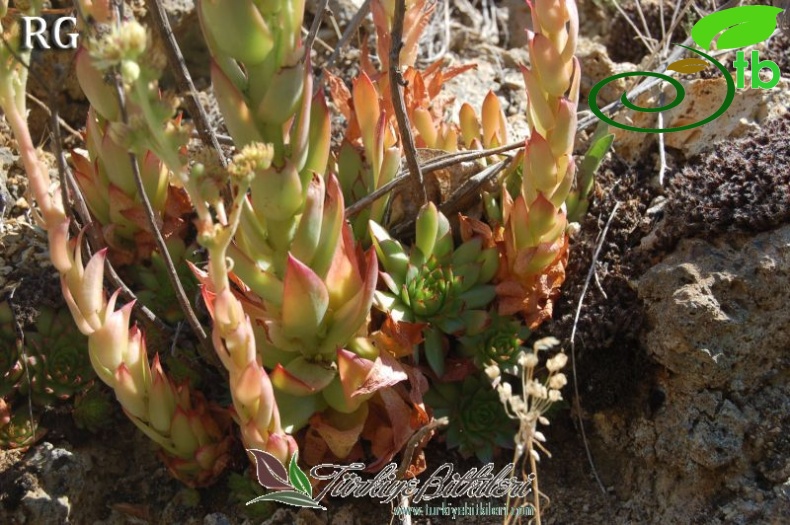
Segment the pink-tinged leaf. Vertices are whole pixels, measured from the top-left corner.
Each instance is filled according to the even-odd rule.
[[[151,201],[151,205],[155,212],[162,212],[167,198],[168,180],[168,170],[156,155],[152,151],[147,151],[142,160],[141,167],[143,182],[146,193]]]
[[[272,430],[266,441],[266,450],[270,452],[275,458],[279,458],[283,465],[288,461],[288,457],[293,455],[298,451],[298,447],[293,437],[286,434],[281,430],[279,422],[271,426]]]
[[[116,397],[127,413],[144,420],[148,418],[146,398],[145,392],[135,382],[125,362],[121,363],[115,371],[115,391]]]
[[[314,173],[308,188],[304,206],[294,239],[291,246],[291,251],[294,257],[310,265],[320,242],[320,236],[324,210],[324,200],[325,188],[323,178]]]
[[[366,74],[362,73],[354,82],[352,93],[354,109],[362,136],[363,142],[368,150],[373,146],[375,139],[376,126],[381,112],[379,104],[378,95],[375,87],[370,79]],[[368,151],[369,156],[372,152]]]
[[[548,103],[546,99],[546,95],[543,91],[539,82],[534,72],[522,66],[522,72],[525,82],[526,87],[531,124],[541,133],[545,133],[554,127],[554,111]]]
[[[569,101],[564,99],[559,102],[559,110],[557,116],[556,127],[549,133],[549,140],[552,152],[557,158],[563,155],[568,155],[572,154],[577,125],[576,106]]]
[[[91,335],[96,329],[85,319],[75,301],[68,286],[65,276],[61,277],[61,290],[68,307],[80,332],[87,336]]]
[[[418,144],[418,147],[432,148],[436,145],[438,134],[431,115],[429,111],[423,108],[415,108],[412,117],[413,124],[419,133],[419,137],[422,141],[422,144]]]
[[[69,228],[70,220],[66,218],[58,224],[50,227],[48,233],[50,253],[50,257],[55,268],[62,274],[70,271],[72,264],[68,242]]]
[[[269,375],[271,382],[278,390],[294,396],[308,396],[316,392],[315,387],[304,381],[300,378],[290,372],[280,364],[277,364]]]
[[[371,394],[383,388],[391,386],[407,379],[407,375],[396,361],[385,352],[373,362],[344,349],[339,349],[337,353],[338,368],[345,396],[349,400],[360,395]]]
[[[529,222],[527,226],[535,239],[540,239],[548,232],[554,228],[561,217],[557,208],[546,198],[542,194],[538,194],[537,199],[529,206]]]
[[[338,308],[345,303],[358,292],[362,284],[362,278],[356,257],[354,246],[353,235],[349,226],[343,226],[341,242],[334,255],[331,266],[327,274],[326,282],[331,284],[329,291],[330,303],[334,308]]]
[[[329,293],[324,283],[314,271],[294,257],[289,252],[284,279],[284,294],[282,310],[283,332],[289,337],[302,337],[314,335],[325,316],[329,305]]]
[[[534,3],[535,14],[540,24],[535,30],[541,29],[548,34],[558,33],[565,28],[566,16],[565,3],[571,3],[564,0],[541,0]]]
[[[524,163],[524,177],[523,184],[525,197],[529,206],[540,192],[549,195],[553,194],[560,181],[558,177],[558,166],[549,144],[540,133],[536,132],[528,138]]]
[[[302,98],[298,115],[295,120],[295,130],[292,132],[291,143],[292,152],[291,157],[300,172],[304,169],[308,159],[311,125],[311,108],[313,100],[312,66],[310,59],[310,54],[308,53],[305,58],[305,65],[302,78],[304,96]]]
[[[474,140],[480,137],[480,124],[473,108],[468,103],[464,103],[461,107],[459,114],[459,118],[462,136],[466,147],[469,148]]]
[[[236,402],[246,406],[250,406],[261,397],[261,380],[260,376],[263,371],[256,361],[252,361],[247,366],[232,386],[233,395]]]
[[[509,221],[506,226],[506,235],[512,236],[513,244],[513,250],[520,251],[524,249],[534,247],[537,241],[529,229],[528,224],[529,217],[527,207],[523,196],[519,195],[514,202]],[[508,259],[512,255],[508,252]]]
[[[105,248],[97,252],[90,260],[85,268],[82,285],[76,295],[77,302],[84,316],[89,320],[98,315],[104,305],[104,298],[105,300],[103,285],[104,266],[108,249]]]
[[[82,89],[92,106],[105,118],[111,121],[117,120],[119,115],[119,106],[116,96],[112,87],[104,81],[104,75],[96,69],[92,62],[89,52],[85,47],[80,47],[76,54],[75,61],[75,68],[78,80]]]
[[[319,90],[312,101],[309,131],[309,139],[308,156],[304,169],[310,170],[322,175],[326,172],[328,163],[331,144],[331,119],[330,114],[323,91]]]
[[[294,488],[288,481],[288,474],[284,465],[273,455],[268,452],[257,449],[248,449],[248,452],[254,457],[256,465],[256,473],[258,481],[262,486],[272,490],[293,490]]]
[[[579,18],[578,9],[575,2],[570,1],[566,1],[565,6],[568,16],[569,25],[567,30],[568,36],[567,40],[561,54],[561,58],[564,62],[569,62],[572,58],[575,63],[577,59],[574,56],[576,50],[578,37],[579,25]],[[575,68],[578,68],[578,64],[575,64]]]
[[[541,34],[536,34],[530,43],[529,49],[533,67],[545,92],[556,97],[562,96],[569,89],[571,72],[562,61],[560,54],[550,39]]]
[[[326,179],[326,188],[323,217],[321,228],[321,241],[316,250],[311,265],[316,274],[321,277],[325,277],[331,266],[338,247],[338,243],[344,223],[344,199],[337,178],[331,173]]]
[[[297,396],[308,396],[323,389],[336,377],[336,371],[326,366],[308,361],[304,357],[300,356],[289,362],[284,368],[280,363],[276,366],[271,375],[271,380],[277,388],[289,394]]]

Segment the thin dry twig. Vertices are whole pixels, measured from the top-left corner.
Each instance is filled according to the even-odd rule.
[[[478,191],[481,186],[504,170],[512,158],[508,158],[484,169],[470,177],[449,196],[446,201],[440,204],[439,208],[441,212],[447,216],[455,214],[457,212],[461,211],[458,205],[470,194]],[[399,237],[412,228],[416,221],[414,217],[399,223],[392,227],[392,233],[395,237]]]
[[[328,0],[321,0],[317,10],[308,34],[305,40],[304,45],[307,54],[309,54],[313,43],[320,28],[323,17],[327,9]]]
[[[173,71],[179,90],[184,94],[186,104],[202,141],[213,149],[217,158],[222,166],[227,166],[227,161],[204,108],[199,100],[197,91],[194,85],[182,54],[174,35],[162,3],[158,0],[148,0],[149,10],[152,15],[153,22],[159,34],[165,45],[165,50],[169,64]]]
[[[342,50],[348,43],[357,31],[362,22],[370,11],[370,4],[371,0],[365,0],[349,23],[341,38],[321,71],[315,80],[314,85],[314,95],[321,87],[325,77],[324,70],[328,70],[332,68],[335,62],[339,57]]]
[[[395,0],[395,13],[391,35],[392,41],[390,52],[389,77],[390,87],[395,115],[398,125],[408,168],[411,176],[420,187],[423,202],[427,202],[427,194],[423,179],[423,175],[419,163],[409,120],[407,114],[401,87],[407,84],[403,78],[400,68],[400,51],[403,46],[402,38],[405,13],[405,0]]]
[[[584,283],[575,314],[570,340],[571,350],[571,358],[574,392],[574,405],[584,445],[587,458],[594,476],[599,487],[605,496],[606,490],[597,472],[586,435],[581,409],[580,403],[575,356],[575,337],[585,295],[595,272],[596,264],[601,251],[610,226],[621,203],[617,202],[613,208],[602,232],[600,238],[593,255],[589,270]]]
[[[519,141],[499,147],[486,150],[476,150],[453,153],[438,157],[426,163],[421,169],[423,174],[425,174],[463,162],[470,161],[503,153],[524,147],[524,141]],[[345,212],[347,217],[352,217],[377,200],[384,195],[401,186],[410,176],[406,173],[401,173],[389,182],[346,208]]]
[[[58,115],[57,120],[59,125],[75,138],[82,142],[83,139],[82,134],[76,130],[60,117]],[[30,93],[26,93],[26,97],[40,108],[47,113],[48,116],[52,117],[53,114],[49,107],[42,101],[37,98]]]
[[[409,440],[404,450],[401,462],[396,472],[396,479],[400,480],[405,478],[406,473],[412,462],[414,454],[427,435],[437,429],[445,426],[449,424],[449,419],[446,417],[438,419],[433,419],[414,433]],[[410,506],[410,501],[408,496],[402,495],[399,500],[399,504],[401,508],[406,509]],[[411,525],[411,517],[406,510],[401,516],[401,525]]]
[[[446,416],[438,419],[433,419],[416,431],[409,440],[404,450],[401,462],[396,473],[396,479],[404,479],[406,472],[411,464],[417,448],[427,434],[435,430],[443,427],[449,424],[449,420]]]

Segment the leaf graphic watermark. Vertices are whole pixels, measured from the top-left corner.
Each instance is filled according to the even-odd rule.
[[[258,482],[265,487],[274,490],[284,490],[293,489],[293,487],[288,481],[288,473],[283,465],[276,457],[269,453],[258,449],[247,449],[255,457],[257,472],[256,471]]]
[[[247,502],[246,505],[264,501],[274,501],[300,507],[314,508],[326,510],[327,509],[311,498],[300,492],[292,491],[281,491],[277,492],[272,492],[255,498]]]
[[[289,479],[291,483],[296,489],[298,491],[304,494],[309,498],[312,498],[312,486],[307,476],[299,467],[297,463],[298,459],[298,452],[295,452],[292,457],[289,466]]]
[[[298,452],[294,453],[290,461],[288,470],[276,457],[269,453],[258,449],[248,449],[255,459],[258,482],[263,486],[274,491],[248,501],[246,505],[267,501],[273,501],[299,507],[315,508],[326,510],[320,503],[312,498],[312,486],[307,475],[298,465]]]

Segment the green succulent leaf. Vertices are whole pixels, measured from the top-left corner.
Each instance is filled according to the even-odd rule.
[[[433,409],[434,415],[438,417],[447,416],[450,422],[446,432],[446,442],[448,449],[457,448],[463,457],[475,455],[483,462],[490,462],[496,446],[512,446],[516,430],[515,421],[509,418],[498,396],[489,383],[476,376],[468,376],[463,382],[447,383],[438,383],[424,397],[426,404]]]

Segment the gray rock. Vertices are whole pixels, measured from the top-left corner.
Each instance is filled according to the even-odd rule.
[[[203,525],[232,525],[229,517],[222,513],[213,513],[205,516],[203,523]]]
[[[653,505],[653,522],[746,523],[785,523],[790,509],[787,486],[790,473],[790,386],[787,380],[790,365],[790,225],[755,236],[731,236],[710,240],[684,239],[673,254],[647,272],[635,284],[648,316],[643,345],[657,372],[644,382],[664,392],[665,400],[660,408],[637,410],[627,417],[620,411],[602,411],[594,415],[594,424],[606,450],[617,453],[616,467],[607,466],[607,478],[629,479],[627,483],[618,483],[619,496],[636,504]]]
[[[72,508],[78,503],[87,472],[91,469],[91,460],[86,456],[78,455],[64,448],[55,448],[51,443],[43,442],[35,448],[27,461],[27,471],[26,476],[34,478],[21,500],[20,514],[32,523],[68,523]]]

